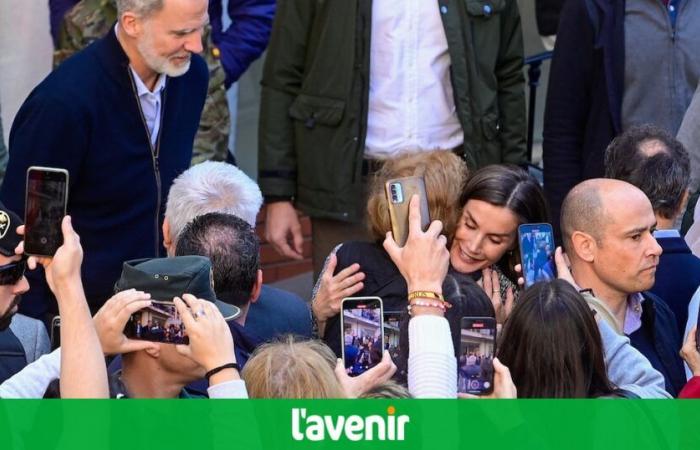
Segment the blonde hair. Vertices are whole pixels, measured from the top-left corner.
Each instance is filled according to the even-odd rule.
[[[374,387],[368,391],[362,394],[359,398],[376,399],[404,399],[413,398],[406,387],[391,380],[387,381]]]
[[[315,340],[298,341],[292,336],[286,336],[279,341],[265,344],[255,350],[243,369],[242,374],[250,398],[293,398],[297,399],[332,398],[345,398],[342,387],[335,375],[334,368],[337,361],[332,351],[322,342]]]
[[[378,241],[383,241],[387,232],[391,230],[391,224],[385,190],[385,183],[390,179],[412,176],[423,176],[425,184],[431,220],[442,220],[444,227],[444,233],[450,240],[453,236],[459,214],[461,210],[459,203],[460,194],[466,182],[469,173],[466,163],[458,156],[451,151],[439,150],[430,152],[424,152],[405,156],[387,161],[375,175],[370,188],[367,209],[367,223],[371,236]]]

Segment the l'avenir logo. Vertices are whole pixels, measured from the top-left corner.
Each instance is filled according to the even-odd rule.
[[[397,415],[395,407],[389,405],[385,415],[373,415],[365,416],[353,415],[347,416],[321,415],[313,414],[305,408],[293,408],[291,412],[291,418],[292,438],[296,441],[322,441],[328,439],[335,441],[340,440],[343,436],[350,441],[403,441],[405,437],[406,426],[410,423],[410,417],[406,415]]]

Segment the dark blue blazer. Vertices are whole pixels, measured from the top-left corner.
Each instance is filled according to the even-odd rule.
[[[683,238],[679,237],[663,237],[656,240],[663,249],[656,275],[656,282],[651,292],[663,299],[673,312],[676,318],[679,336],[684,336],[685,328],[688,317],[688,306],[695,292],[700,285],[700,259],[693,254]]]
[[[655,369],[662,373],[665,379],[665,388],[673,397],[677,397],[686,382],[685,370],[679,352],[682,344],[675,317],[668,305],[662,299],[647,291],[642,293],[645,299],[642,305],[642,325],[640,329],[629,335],[631,344],[647,358]]]
[[[30,94],[20,109],[11,128],[7,172],[0,193],[0,200],[21,217],[24,211],[26,169],[33,165],[64,168],[70,173],[68,209],[84,249],[82,277],[88,301],[93,311],[112,295],[114,284],[121,272],[123,262],[130,259],[155,257],[163,254],[161,226],[166,198],[173,179],[189,167],[193,143],[207,91],[208,73],[206,63],[197,55],[193,56],[189,71],[181,77],[168,77],[164,93],[158,157],[152,155],[149,137],[141,117],[138,100],[129,77],[128,59],[111,28],[106,36],[70,58],[42,81]],[[31,290],[24,297],[19,310],[27,315],[43,319],[57,309],[42,275],[29,273]]]

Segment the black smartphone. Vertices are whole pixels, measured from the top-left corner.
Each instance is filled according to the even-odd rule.
[[[546,281],[556,279],[556,268],[554,260],[554,254],[555,248],[554,241],[554,237],[551,224],[545,223],[538,223],[536,224],[523,224],[518,227],[518,234],[522,272],[525,282],[525,287],[528,287],[539,281]]]
[[[462,317],[461,322],[460,349],[458,363],[458,392],[479,395],[488,394],[493,391],[494,377],[493,359],[495,355],[496,345],[496,322],[494,318],[488,317]]]
[[[383,310],[383,320],[384,350],[389,352],[393,361],[397,361],[399,356],[400,350],[399,342],[400,340],[400,328],[401,322],[407,310]]]
[[[27,170],[25,208],[25,243],[24,252],[30,255],[45,256],[53,256],[57,250],[63,243],[63,237],[61,229],[61,223],[66,213],[68,197],[68,189],[69,173],[64,169],[32,166]]]
[[[186,329],[173,302],[161,301],[152,301],[151,305],[132,314],[124,329],[124,333],[127,338],[172,344],[189,344],[189,340]]]
[[[50,339],[51,349],[52,351],[60,347],[60,335],[61,321],[60,316],[54,316],[51,322]]]
[[[378,297],[350,297],[342,300],[341,307],[342,312],[341,316],[342,348],[342,355],[346,371],[351,376],[358,376],[375,366],[381,361],[384,349],[384,329],[382,300]]]

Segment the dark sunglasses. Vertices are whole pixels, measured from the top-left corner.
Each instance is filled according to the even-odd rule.
[[[0,266],[0,285],[13,285],[19,282],[24,275],[27,267],[27,259],[28,258],[24,257],[20,260],[6,265]]]

